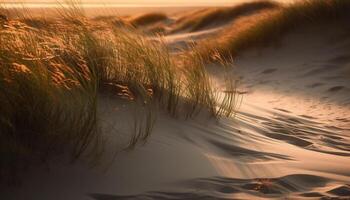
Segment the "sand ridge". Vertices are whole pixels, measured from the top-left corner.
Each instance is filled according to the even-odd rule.
[[[235,118],[223,118],[219,121],[211,120],[204,116],[188,120],[172,118],[161,112],[157,116],[154,132],[144,144],[139,145],[132,151],[119,151],[113,162],[103,171],[89,168],[83,163],[71,165],[57,161],[48,164],[50,169],[46,172],[33,171],[26,176],[20,191],[6,190],[3,195],[4,199],[33,199],[68,200],[93,199],[97,200],[172,199],[223,199],[350,199],[350,120],[350,86],[348,73],[350,68],[350,39],[336,40],[345,34],[333,27],[327,30],[321,29],[309,29],[287,35],[280,45],[247,51],[234,60],[232,71],[240,80],[243,100]],[[106,133],[107,153],[114,155],[113,147],[128,139],[130,114],[140,113],[126,102],[116,102],[107,96],[100,95],[100,114]],[[174,48],[183,47],[188,43],[211,37],[223,27],[217,27],[198,31],[172,34],[165,37],[169,46]],[[213,78],[220,84],[221,76],[217,66],[207,66]],[[37,173],[42,173],[39,180],[35,178]],[[120,132],[117,138],[116,129]]]

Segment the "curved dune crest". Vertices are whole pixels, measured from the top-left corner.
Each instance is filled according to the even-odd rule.
[[[219,24],[224,24],[242,16],[250,15],[264,10],[279,8],[279,4],[272,1],[255,1],[257,2],[243,3],[233,7],[225,8],[210,8],[197,11],[193,13],[188,14],[178,19],[173,26],[174,26],[171,31],[172,33],[185,30],[192,32],[198,31],[204,29],[208,27],[215,27],[221,25]]]
[[[307,29],[311,27],[322,27],[326,28],[328,26],[333,27],[341,27],[345,30],[349,31],[348,24],[350,17],[348,10],[350,9],[350,1],[334,0],[325,1],[309,0],[298,2],[291,4],[284,5],[279,8],[265,11],[255,15],[245,17],[232,25],[231,27],[226,28],[215,35],[215,43],[205,42],[197,47],[202,50],[202,54],[209,59],[213,55],[218,52],[222,55],[226,56],[231,55],[236,56],[240,53],[249,48],[263,46],[273,45],[281,38],[292,31],[297,31],[303,29]]]
[[[166,14],[162,13],[149,13],[134,17],[133,17],[130,19],[127,20],[133,25],[137,27],[140,26],[144,26],[152,24],[163,21],[168,19],[168,16]]]

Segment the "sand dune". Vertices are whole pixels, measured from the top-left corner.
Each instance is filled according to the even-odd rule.
[[[87,168],[85,164],[63,165],[58,162],[54,162],[49,165],[50,170],[40,176],[40,180],[33,178],[37,175],[35,171],[26,177],[20,190],[14,194],[10,189],[2,193],[6,199],[91,199],[103,200],[126,199],[235,199],[300,198],[345,197],[349,196],[349,150],[332,149],[329,153],[311,147],[320,141],[318,137],[306,138],[299,134],[286,137],[292,133],[274,132],[276,126],[290,126],[298,124],[299,130],[310,136],[313,132],[335,137],[333,129],[325,127],[323,123],[276,110],[244,104],[235,121],[227,118],[218,123],[204,118],[188,121],[176,121],[160,114],[154,132],[146,144],[138,147],[134,151],[119,153],[112,164],[104,172],[97,169]],[[111,114],[105,115],[107,121],[112,116],[119,116],[118,121],[126,116],[119,115],[126,109],[119,110],[109,109]],[[107,100],[103,102],[104,107],[114,108],[121,104]],[[346,134],[338,130],[337,134],[339,138],[345,138]],[[115,140],[110,137],[108,145],[112,148]],[[116,130],[121,130],[124,124],[115,125]],[[345,139],[338,139],[343,141],[345,147],[349,144]],[[110,136],[115,135],[112,130]],[[284,131],[290,130],[284,127]],[[304,141],[308,141],[306,146]]]
[[[199,10],[185,15],[180,17],[176,22],[171,32],[174,33],[174,32],[185,31],[193,32],[205,29],[206,28],[211,28],[224,25],[242,16],[252,15],[253,14],[265,10],[271,9],[275,9],[279,7],[279,4],[272,1],[258,1],[254,2],[246,3],[239,4],[235,6],[226,8],[211,8]]]
[[[156,200],[177,199],[219,199],[350,199],[350,56],[350,38],[348,30],[339,28],[338,24],[328,24],[302,28],[286,33],[278,43],[259,48],[248,49],[236,56],[230,70],[240,81],[239,89],[242,100],[241,105],[235,116],[213,120],[204,114],[192,119],[173,118],[161,111],[156,111],[157,117],[153,133],[131,151],[115,151],[116,146],[124,147],[130,139],[130,119],[135,115],[143,116],[142,108],[123,101],[117,101],[105,95],[99,95],[99,116],[103,122],[104,135],[106,146],[106,160],[113,160],[104,170],[87,167],[83,161],[72,165],[56,160],[47,163],[48,170],[30,170],[25,177],[21,187],[0,189],[1,193],[0,197],[7,200],[36,200],[41,199],[64,200],[115,200],[152,199]],[[178,48],[186,48],[186,44],[215,38],[229,22],[219,18],[222,24],[204,20],[203,24],[172,30],[163,37],[176,57]],[[216,62],[206,66],[210,76],[219,89],[223,89],[223,69]],[[207,11],[195,11],[197,17]],[[171,23],[185,23],[180,19]],[[174,27],[169,24],[169,30]]]
[[[349,194],[350,186],[341,186],[325,192],[326,194],[319,192],[309,192],[314,188],[326,186],[329,180],[327,180],[321,177],[301,174],[291,175],[277,178],[267,179],[234,179],[223,177],[217,177],[205,179],[198,179],[185,183],[188,191],[178,192],[150,192],[146,194],[138,196],[118,196],[98,194],[92,194],[93,199],[100,200],[136,199],[206,199],[217,199],[224,200],[232,199],[233,194],[235,199],[262,198],[277,198],[284,194],[289,194],[291,198],[318,198],[327,197],[326,193],[338,196],[345,196]],[[196,192],[190,192],[192,191],[198,191]]]
[[[328,90],[341,82],[347,87],[346,78],[330,79],[321,79],[325,76],[341,76],[347,64],[345,57],[347,51],[333,51],[346,43],[329,43],[343,33],[331,31],[318,37],[303,31],[288,36],[280,47],[272,47],[246,53],[237,59],[234,69],[242,78],[241,90],[247,90],[241,107],[235,119],[226,118],[218,122],[209,120],[205,117],[189,121],[175,120],[160,113],[153,133],[146,144],[138,147],[134,151],[120,153],[105,173],[95,169],[86,168],[83,163],[76,166],[51,164],[48,172],[38,180],[28,177],[23,184],[23,188],[13,196],[12,190],[7,191],[6,199],[66,199],[94,199],[98,200],[131,199],[274,199],[286,198],[295,199],[307,198],[316,199],[336,197],[346,199],[350,194],[350,172],[348,168],[350,161],[350,152],[349,123],[346,119],[348,108],[340,102],[347,102],[349,94],[335,93],[330,100],[321,98]],[[124,109],[114,110],[121,104],[104,97],[102,103],[104,116],[106,129],[112,130],[108,124],[113,124],[114,120],[121,121],[119,125],[114,124],[116,130],[123,130],[123,120],[126,116],[119,113],[133,113]],[[321,71],[312,75],[315,77],[307,82],[303,81],[305,72],[301,69],[311,65],[315,68],[323,68],[327,62],[334,62],[334,57],[343,64],[328,66],[339,68],[328,71]],[[319,90],[308,86],[317,80],[324,80]],[[216,66],[212,71],[213,76],[220,77]],[[115,134],[111,131],[108,146],[114,146],[111,136]],[[309,106],[310,110],[303,109],[298,106]],[[315,101],[309,101],[310,94]],[[291,90],[286,93],[281,93],[286,89]],[[339,106],[339,112],[334,111]],[[319,109],[312,109],[316,105]],[[325,106],[330,108],[321,109]]]

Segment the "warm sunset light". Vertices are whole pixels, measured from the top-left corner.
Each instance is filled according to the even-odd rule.
[[[148,5],[146,6],[155,5],[162,5],[167,6],[165,5],[192,6],[214,6],[231,5],[239,3],[253,1],[257,1],[255,0],[214,0],[216,1],[210,0],[190,0],[192,1],[186,0],[104,0],[100,1],[96,0],[77,0],[79,1],[74,0],[74,1],[83,3],[88,4],[109,4],[132,5]],[[64,0],[9,0],[5,0],[2,2],[9,3],[26,3],[24,4],[33,3],[38,3],[42,4],[49,3],[64,2]],[[282,3],[290,2],[294,0],[277,0],[275,1],[279,1]]]
[[[210,5],[219,4],[230,4],[239,2],[242,0],[216,0],[215,2],[210,0],[194,0],[190,1],[186,0],[178,0],[174,1],[164,0],[105,0],[101,1],[93,0],[81,0],[82,3],[98,3],[105,4],[103,3],[111,4],[109,3],[118,4],[134,4],[149,5],[153,5],[180,4],[187,5],[185,4],[190,4],[194,5],[199,4],[205,5],[203,4],[212,4]],[[55,0],[47,0],[49,1],[41,0],[32,0],[34,1],[28,0],[7,0],[3,2],[11,3],[13,2],[30,3],[53,3],[58,2]]]
[[[97,0],[0,0],[0,200],[189,200],[330,199],[350,199],[350,0]]]

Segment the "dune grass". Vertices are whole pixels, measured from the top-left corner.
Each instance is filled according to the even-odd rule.
[[[222,112],[216,109],[235,103],[228,100],[219,103],[215,101],[216,91],[210,86],[210,80],[199,54],[173,58],[161,38],[157,41],[151,40],[131,29],[107,26],[85,17],[83,11],[74,6],[58,10],[59,16],[56,20],[35,18],[22,14],[16,15],[15,19],[1,19],[0,26],[0,176],[0,182],[7,178],[12,178],[24,166],[49,159],[58,154],[70,153],[72,160],[99,155],[98,151],[102,152],[103,148],[100,139],[101,134],[98,115],[98,94],[109,91],[117,94],[118,98],[122,98],[135,103],[144,111],[135,118],[134,128],[129,147],[134,147],[139,140],[146,140],[152,131],[155,122],[157,110],[154,108],[160,108],[175,117],[193,117],[204,109],[215,118],[220,117]],[[235,111],[227,109],[227,114]],[[229,87],[235,87],[232,83]]]
[[[24,166],[21,162],[28,163],[31,156],[39,160],[44,160],[54,153],[62,153],[69,148],[73,158],[78,158],[97,137],[97,118],[96,114],[97,92],[97,79],[95,66],[89,65],[80,54],[71,47],[65,46],[65,38],[54,37],[46,35],[39,31],[31,30],[16,21],[9,21],[4,29],[0,30],[0,38],[1,44],[0,48],[1,78],[0,92],[1,106],[0,134],[1,145],[0,149],[1,155],[0,167],[1,177],[11,174],[2,169],[15,170],[17,166]]]
[[[218,37],[216,37],[215,44],[204,42],[202,45],[202,56],[203,56],[209,59],[218,52],[224,56],[235,56],[239,53],[248,48],[262,46],[273,43],[286,34],[293,30],[299,30],[305,27],[325,25],[336,25],[340,28],[346,28],[350,19],[350,15],[348,11],[350,10],[350,1],[336,0],[328,0],[324,1],[314,0],[307,0],[293,3],[272,11],[263,13],[259,16],[255,16],[243,23],[234,25],[222,31]]]
[[[191,32],[197,31],[209,26],[213,25],[222,24],[228,22],[237,18],[241,16],[248,15],[255,13],[259,11],[267,9],[271,9],[279,7],[279,4],[272,1],[265,0],[263,1],[259,1],[244,3],[240,4],[236,6],[225,8],[213,8],[201,10],[197,12],[191,14],[191,16],[186,15],[178,19],[178,20],[175,24],[177,25],[173,28],[172,32],[182,31],[187,29]]]

